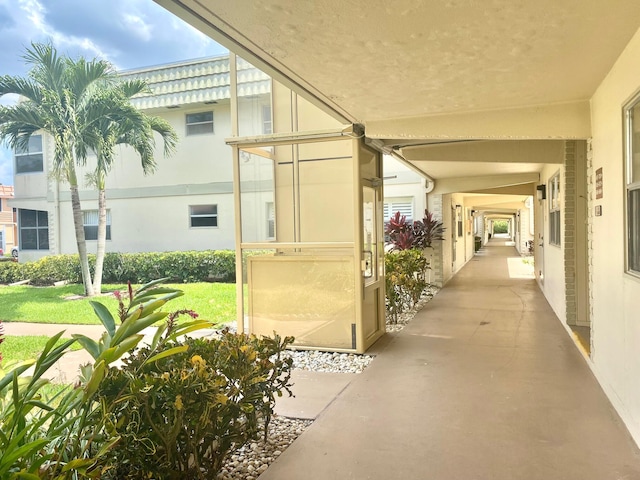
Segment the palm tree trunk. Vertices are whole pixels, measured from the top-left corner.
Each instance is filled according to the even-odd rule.
[[[95,266],[93,282],[93,287],[95,294],[101,293],[101,288],[103,269],[104,258],[106,250],[106,196],[104,182],[99,179],[98,182],[99,187],[98,194],[98,218],[97,241],[96,261]]]
[[[84,231],[83,213],[82,213],[77,184],[70,182],[71,201],[74,223],[76,239],[80,263],[83,282],[86,296],[94,296],[95,294],[92,283],[85,238]]]

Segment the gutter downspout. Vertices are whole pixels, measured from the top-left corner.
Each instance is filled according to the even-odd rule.
[[[399,154],[395,148],[391,148],[389,149],[385,149],[385,153],[387,153],[406,166],[416,173],[424,177],[425,179],[425,186],[426,190],[425,193],[428,194],[432,192],[435,188],[435,180],[424,172],[419,169],[409,162],[400,154]]]

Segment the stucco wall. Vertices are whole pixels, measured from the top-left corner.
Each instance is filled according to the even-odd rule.
[[[560,172],[561,193],[560,198],[562,208],[564,185],[564,177],[561,165],[546,165],[540,175],[540,181],[547,186],[547,199],[542,201],[534,200],[535,208],[535,215],[540,215],[544,220],[543,247],[538,249],[538,258],[536,258],[536,266],[540,287],[552,308],[560,320],[564,323],[566,315],[565,291],[564,254],[562,240],[564,236],[564,212],[561,213],[561,246],[549,244],[549,209],[550,195],[549,190],[550,180],[556,173]],[[539,275],[542,270],[542,279]]]
[[[590,224],[592,245],[592,359],[595,372],[608,395],[629,427],[637,442],[640,442],[640,315],[638,308],[638,299],[640,295],[640,279],[624,273],[624,172],[622,108],[629,98],[640,89],[637,60],[640,56],[640,32],[636,34],[591,99],[593,141],[592,171],[603,168],[603,198],[598,200],[591,198]],[[597,205],[602,205],[602,216],[594,217],[592,208]]]
[[[234,219],[233,196],[229,194],[217,195],[206,195],[191,195],[187,197],[157,197],[137,198],[134,202],[127,199],[112,199],[107,202],[111,215],[111,240],[107,240],[107,252],[129,252],[224,249],[234,248]],[[190,228],[189,205],[202,205],[205,204],[217,204],[218,227]],[[70,202],[66,202],[61,205],[61,237],[62,253],[77,253]],[[90,253],[95,253],[96,241],[87,240],[87,248]],[[97,202],[84,202],[83,209],[97,209]]]

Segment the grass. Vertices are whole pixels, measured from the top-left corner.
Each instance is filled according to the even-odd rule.
[[[2,363],[6,363],[10,361],[21,361],[29,359],[35,359],[42,351],[49,340],[49,336],[4,336],[4,340],[0,345],[0,354],[2,354]],[[75,342],[71,347],[71,350],[78,350],[82,347]],[[57,342],[57,346],[62,343],[67,339],[61,339]]]
[[[68,297],[83,295],[83,285],[67,285],[58,287],[0,286],[0,320],[6,322],[20,322],[62,324],[100,324],[89,302],[91,300],[97,301],[106,305],[115,317],[117,302],[113,295],[69,300]],[[235,284],[215,283],[195,283],[166,285],[182,290],[185,295],[169,302],[165,307],[166,312],[184,309],[191,309],[199,314],[199,318],[218,323],[223,323],[235,320]],[[126,285],[103,285],[103,293],[118,290],[126,291]]]

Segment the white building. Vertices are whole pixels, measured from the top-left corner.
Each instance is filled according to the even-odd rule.
[[[175,155],[163,158],[159,139],[156,172],[147,176],[143,175],[139,159],[131,148],[118,145],[117,160],[107,178],[107,197],[108,215],[107,252],[126,252],[220,249],[234,249],[234,219],[231,150],[223,141],[231,136],[230,115],[230,100],[231,96],[229,56],[221,56],[123,72],[124,78],[144,78],[149,84],[153,93],[133,99],[134,104],[147,113],[160,116],[170,123],[180,137]],[[10,205],[17,208],[21,261],[33,260],[49,254],[77,253],[68,187],[51,176],[53,149],[52,140],[45,135],[33,135],[28,152],[15,152],[15,196]],[[242,130],[260,133],[271,133],[271,78],[241,60],[237,66],[239,108],[243,110]],[[80,185],[80,193],[85,222],[85,232],[90,253],[97,234],[97,194],[92,188]],[[77,176],[82,179],[88,171],[80,169]]]

